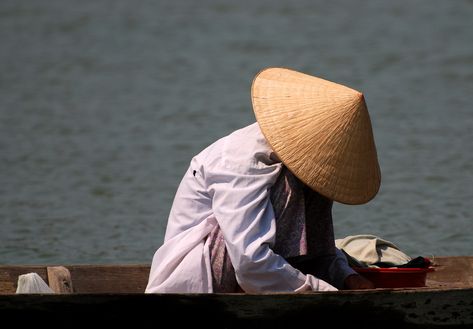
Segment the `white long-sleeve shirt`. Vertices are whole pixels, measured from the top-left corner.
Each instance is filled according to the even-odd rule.
[[[270,200],[270,191],[282,168],[282,164],[275,155],[262,134],[257,123],[255,123],[218,140],[193,158],[189,167],[180,184],[173,203],[163,244],[156,252],[153,259],[146,293],[188,293],[213,292],[210,257],[207,236],[218,224],[222,231],[229,257],[235,270],[236,281],[244,291],[250,293],[277,292],[327,291],[337,289],[328,283],[309,274],[304,274],[290,265],[286,260],[271,249],[275,242],[276,230],[276,220]],[[334,277],[343,277],[355,273],[348,265],[342,255],[338,254],[328,270],[336,272]]]

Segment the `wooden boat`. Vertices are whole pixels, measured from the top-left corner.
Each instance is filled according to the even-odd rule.
[[[85,326],[94,325],[117,325],[130,324],[138,328],[159,328],[168,323],[167,327],[179,327],[185,324],[200,326],[226,328],[269,328],[307,326],[316,327],[326,322],[331,326],[398,328],[463,327],[473,327],[473,256],[459,257],[435,257],[434,262],[434,271],[428,273],[425,287],[360,290],[353,290],[299,294],[143,294],[149,274],[149,265],[65,265],[70,274],[70,281],[63,287],[66,292],[53,294],[15,294],[18,276],[30,272],[38,273],[50,286],[59,280],[54,271],[57,267],[39,265],[29,266],[0,266],[0,316],[4,323],[43,325]]]

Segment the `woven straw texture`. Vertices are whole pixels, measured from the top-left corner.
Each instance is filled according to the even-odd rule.
[[[372,199],[379,190],[381,177],[371,123],[363,94],[348,87],[285,68],[269,68],[262,71],[255,77],[252,87],[252,101],[255,114],[262,131],[271,146],[284,164],[303,182],[321,194],[333,200],[347,204],[363,204]]]

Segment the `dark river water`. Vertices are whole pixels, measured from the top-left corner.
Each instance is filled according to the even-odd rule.
[[[63,0],[33,1],[1,0],[0,8],[0,263],[134,263],[149,262],[162,241],[168,215],[176,188],[193,155],[218,138],[255,121],[250,102],[250,86],[255,73],[268,66],[284,66],[348,85],[363,92],[371,115],[382,173],[382,184],[378,196],[368,204],[359,206],[333,205],[336,238],[357,234],[374,234],[390,240],[411,256],[473,255],[473,77],[473,2],[465,0],[372,1],[180,1],[67,1]]]

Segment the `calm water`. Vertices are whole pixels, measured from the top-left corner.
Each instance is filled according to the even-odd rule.
[[[252,77],[265,66],[285,66],[345,84],[364,92],[372,118],[383,178],[380,193],[370,204],[359,206],[334,205],[336,238],[363,233],[376,234],[392,241],[410,255],[473,255],[473,218],[471,209],[473,197],[473,2],[464,0],[380,1],[177,1],[13,1],[1,0],[0,10],[0,263],[70,263],[149,262],[155,250],[162,242],[168,214],[177,185],[192,156],[217,138],[254,121],[249,94]]]

